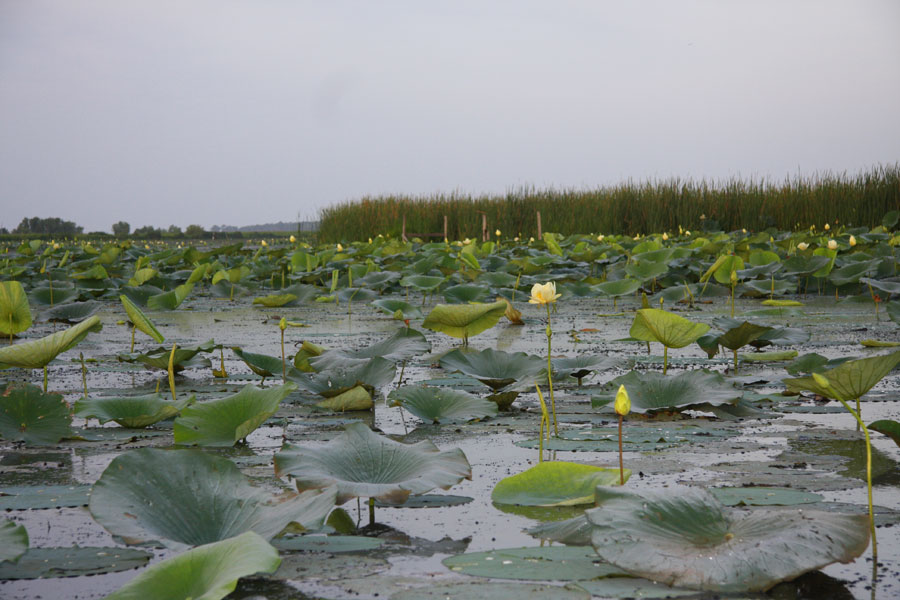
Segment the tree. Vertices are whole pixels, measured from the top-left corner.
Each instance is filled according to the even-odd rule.
[[[117,237],[128,237],[131,228],[129,223],[122,221],[120,221],[112,225],[112,230],[113,234]]]
[[[193,239],[201,238],[205,237],[206,232],[202,226],[193,224],[187,226],[184,233],[185,237]]]
[[[167,232],[171,237],[177,237],[179,238],[184,236],[182,229],[178,226],[173,224],[168,227]]]
[[[20,223],[13,232],[15,233],[34,234],[55,234],[67,236],[70,235],[77,235],[83,233],[83,228],[70,221],[65,221],[57,217],[47,218],[46,219],[37,217],[27,218],[26,216]]]
[[[145,226],[136,229],[133,233],[134,237],[142,239],[160,239],[162,236],[162,230],[155,228],[152,226]]]

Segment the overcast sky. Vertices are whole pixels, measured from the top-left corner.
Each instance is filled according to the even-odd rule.
[[[0,225],[13,229],[25,216],[61,217],[93,230],[107,230],[119,219],[137,226],[248,224],[316,217],[321,208],[368,194],[425,194],[442,191],[497,192],[524,185],[582,188],[650,178],[772,178],[828,171],[850,172],[900,161],[900,4],[897,0],[604,1],[500,1],[98,0],[0,0]]]

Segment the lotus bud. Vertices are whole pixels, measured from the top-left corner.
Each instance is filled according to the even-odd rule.
[[[338,252],[342,252],[343,251],[343,247],[339,242],[336,247],[336,248]]]
[[[529,243],[533,243],[535,240],[535,238],[534,237],[530,237],[529,242]]]
[[[827,222],[824,226],[824,230],[827,231],[831,230],[830,229],[830,226]]]
[[[614,408],[617,415],[621,416],[625,416],[630,412],[631,404],[629,396],[624,385],[620,385],[616,394],[614,405]]]
[[[688,229],[686,232],[685,230],[685,235],[688,236],[692,235],[691,234],[691,233]]]
[[[495,231],[495,235],[496,237],[500,237],[501,235],[501,231],[500,229],[496,229]]]
[[[54,242],[53,247],[54,250],[58,250],[60,248],[60,244],[59,243],[55,243]]]
[[[857,244],[857,241],[854,235],[851,235],[849,239],[849,244],[852,248],[853,247]]]
[[[296,237],[293,235],[291,235],[289,239],[289,240],[291,243],[295,243],[296,241]]]
[[[808,249],[809,245],[809,244],[805,242],[802,242],[798,244],[797,247],[799,250],[804,251]]]
[[[747,232],[746,228],[742,228],[742,233],[746,234]]]
[[[813,378],[816,383],[823,388],[830,388],[830,381],[823,375],[819,373],[813,373]]]
[[[520,239],[517,235],[515,238],[514,236],[514,242],[519,242],[519,238]]]
[[[830,239],[827,245],[828,249],[832,250],[836,250],[838,247],[836,240],[832,239]]]
[[[668,234],[664,232],[662,235],[662,239],[663,241],[667,241],[669,239]]]
[[[268,245],[269,244],[265,241],[267,240],[261,240],[261,246],[263,247],[267,247]]]
[[[683,235],[684,232],[682,226],[680,225],[678,226],[679,234],[679,235]]]
[[[602,234],[601,234],[597,236],[597,240],[598,242],[602,242],[604,240],[605,236]]]

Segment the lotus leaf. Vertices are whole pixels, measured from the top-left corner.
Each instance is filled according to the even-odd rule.
[[[423,314],[420,309],[402,300],[385,298],[372,301],[371,305],[383,312],[401,320],[414,319],[422,318]]]
[[[603,577],[618,577],[626,575],[622,570],[599,562],[593,550],[588,547],[554,547],[508,548],[488,551],[467,553],[446,558],[441,562],[452,571],[470,575],[503,579],[568,581],[587,580]]]
[[[294,552],[317,552],[338,553],[349,552],[353,553],[369,551],[377,549],[385,544],[385,540],[357,535],[303,535],[301,536],[287,536],[275,539],[272,543],[280,550]]]
[[[463,304],[475,302],[481,302],[487,298],[490,294],[490,290],[484,286],[473,284],[460,284],[445,288],[443,295],[444,299],[451,304]]]
[[[64,285],[55,284],[51,287],[37,287],[30,290],[29,295],[31,300],[37,304],[42,305],[49,306],[66,302],[78,296],[79,291],[73,287],[68,287]]]
[[[175,371],[182,371],[185,367],[200,366],[210,366],[208,359],[197,360],[197,355],[202,352],[207,353],[212,352],[216,345],[213,339],[194,346],[177,346],[173,357],[173,367]],[[116,356],[119,361],[132,363],[139,362],[149,367],[163,370],[167,370],[171,354],[171,348],[158,347],[144,353],[120,354]]]
[[[529,535],[540,539],[572,546],[590,546],[593,526],[583,513],[578,516],[562,520],[542,523],[526,530]]]
[[[737,403],[742,393],[725,381],[722,375],[704,370],[692,370],[673,376],[667,376],[652,372],[640,373],[633,371],[612,380],[607,386],[610,390],[603,398],[614,394],[619,385],[625,385],[631,400],[631,411],[640,414],[662,411],[680,411],[706,404],[716,406]],[[601,404],[601,400],[594,403]]]
[[[85,506],[89,503],[90,486],[78,485],[26,485],[22,486],[4,486],[0,498],[0,510],[16,510],[45,509],[65,507],[76,507]]]
[[[306,374],[304,373],[289,377],[304,389],[327,398],[335,397],[360,385],[366,387],[371,392],[384,386],[392,381],[396,370],[394,363],[383,358],[377,357],[364,362],[337,366],[318,373]]]
[[[298,387],[291,382],[268,389],[262,389],[249,384],[233,395],[203,403],[196,403],[183,409],[174,424],[174,440],[176,444],[229,447],[244,439],[261,425],[278,410],[281,401]]]
[[[423,322],[423,327],[444,333],[453,337],[465,340],[493,327],[506,312],[506,301],[499,301],[494,303],[457,305],[437,304]]]
[[[0,563],[6,561],[17,562],[20,557],[28,550],[29,542],[27,531],[23,525],[19,525],[12,521],[4,519],[0,525]]]
[[[370,346],[355,351],[345,350],[331,350],[308,360],[315,370],[322,371],[334,367],[354,364],[352,361],[363,360],[379,357],[394,362],[402,362],[431,351],[431,345],[422,333],[414,329],[404,327],[396,330],[394,334],[387,338]]]
[[[666,261],[656,261],[642,260],[644,261],[630,263],[624,268],[627,275],[637,281],[641,282],[645,282],[660,278],[668,272],[669,267]]]
[[[165,293],[162,289],[149,284],[146,284],[140,287],[131,287],[127,286],[120,288],[120,291],[136,304],[142,306],[146,306],[150,297]]]
[[[576,378],[580,385],[582,379],[592,372],[603,370],[611,369],[620,365],[622,361],[610,357],[583,355],[572,358],[558,358],[552,360],[553,376],[562,378],[570,376]]]
[[[835,286],[840,287],[852,283],[858,283],[861,278],[874,272],[878,265],[878,259],[853,263],[831,271],[827,279]]]
[[[281,563],[277,550],[257,534],[249,531],[236,537],[195,548],[149,567],[118,590],[107,596],[105,600],[143,600],[150,598],[157,600],[219,600],[230,594],[235,588],[239,578],[262,572],[273,573]]]
[[[590,593],[574,584],[569,584],[563,587],[557,585],[534,583],[480,582],[464,582],[437,584],[430,584],[426,587],[404,590],[392,595],[390,600],[480,600],[487,598],[494,600],[590,600]]]
[[[358,385],[335,396],[330,397],[316,404],[316,406],[337,412],[356,411],[372,410],[374,406],[373,393],[363,385]]]
[[[592,597],[627,598],[638,598],[642,600],[659,599],[667,599],[683,597],[698,598],[696,590],[689,590],[673,588],[667,585],[633,577],[611,577],[589,581],[580,581],[574,584],[590,593]]]
[[[751,487],[728,487],[706,488],[718,501],[727,506],[783,506],[818,503],[825,499],[821,495],[809,492],[784,488],[775,488],[759,486]]]
[[[632,574],[669,585],[720,592],[751,592],[768,590],[776,584],[837,561],[850,562],[865,551],[869,542],[866,515],[847,515],[805,510],[755,510],[750,512],[726,508],[706,490],[691,488],[675,490],[633,492],[602,486],[595,492],[598,508],[587,511],[586,515],[593,525],[592,543],[601,559]]]
[[[411,494],[423,494],[437,488],[447,489],[465,478],[471,479],[471,467],[460,448],[442,452],[429,440],[413,444],[403,444],[377,434],[361,423],[354,423],[347,426],[342,434],[325,445],[317,448],[307,448],[286,444],[275,457],[275,468],[278,475],[290,474],[295,480],[298,490],[302,491],[334,485],[338,487],[337,503],[342,504],[353,497],[370,497],[392,505],[403,504]]]
[[[0,398],[0,436],[7,441],[22,441],[30,445],[49,445],[57,443],[63,438],[71,434],[70,424],[71,420],[68,406],[60,394],[45,393],[39,388],[29,384],[8,388]]]
[[[678,315],[661,309],[646,308],[637,311],[635,318],[630,330],[630,335],[634,338],[642,341],[662,343],[666,348],[682,348],[696,341],[710,329],[709,325],[698,323],[694,323]]]
[[[86,576],[126,571],[146,565],[153,556],[149,552],[133,549],[102,547],[83,547],[75,546],[56,548],[31,548],[14,563],[0,564],[0,580],[17,579],[40,579]]]
[[[338,299],[345,302],[368,302],[378,297],[378,293],[368,288],[352,287],[344,288],[336,292]]]
[[[496,392],[515,382],[529,380],[537,376],[547,366],[543,359],[523,352],[509,353],[489,348],[482,351],[470,351],[466,352],[456,349],[444,355],[440,361],[441,367],[448,370],[457,371],[477,379]]]
[[[403,277],[398,284],[404,287],[412,287],[423,292],[429,292],[436,289],[445,281],[444,277],[431,276],[425,275],[413,275],[411,276]]]
[[[84,301],[82,302],[66,302],[47,309],[41,312],[41,317],[47,320],[72,324],[80,322],[96,313],[104,304],[98,301]]]
[[[634,279],[622,279],[620,280],[612,281],[596,284],[594,287],[599,293],[613,298],[630,295],[637,291],[641,286],[641,282]]]
[[[158,343],[164,342],[164,337],[156,328],[149,318],[147,318],[137,305],[133,302],[124,294],[120,296],[120,300],[128,316],[135,328],[141,331],[152,338]]]
[[[87,419],[96,417],[102,424],[113,420],[122,427],[133,428],[142,428],[173,417],[194,401],[195,395],[171,403],[157,393],[138,396],[120,397],[85,398],[77,400],[74,407],[75,415]]]
[[[476,397],[464,391],[424,386],[404,386],[391,392],[388,398],[394,406],[401,406],[424,421],[436,423],[441,422],[467,421],[497,416],[498,408],[496,403]]]
[[[42,338],[0,348],[0,369],[14,367],[33,369],[45,367],[49,363],[59,354],[72,348],[84,339],[89,333],[102,330],[102,325],[98,317],[92,316],[78,324],[66,329]]]
[[[293,359],[294,366],[301,371],[306,372],[313,372],[314,370],[309,363],[309,359],[315,356],[319,356],[325,349],[308,341],[303,341],[299,350]]]
[[[9,337],[27,330],[32,325],[32,318],[27,296],[21,283],[17,281],[1,281],[0,286],[0,333]]]
[[[253,353],[245,351],[238,347],[232,347],[233,353],[239,358],[255,373],[264,379],[268,377],[281,377],[283,371],[286,365],[281,358],[263,354]],[[294,375],[300,375],[293,368],[288,365],[288,369]]]
[[[618,485],[620,481],[620,473],[618,469],[600,467],[577,463],[558,461],[543,461],[523,472],[500,480],[492,492],[492,501],[497,504],[512,504],[530,506],[570,506],[594,503],[594,491],[597,486]],[[630,476],[630,470],[626,469],[624,474],[626,481]]]
[[[73,273],[70,275],[72,279],[81,280],[99,280],[101,281],[109,278],[109,274],[103,266],[98,264],[86,270]]]
[[[288,293],[284,294],[269,295],[262,297],[258,297],[253,300],[254,305],[258,304],[268,308],[277,307],[281,307],[295,302],[298,298],[296,295]]]
[[[847,361],[834,368],[821,373],[828,381],[830,385],[827,389],[822,387],[812,376],[799,378],[790,378],[783,380],[789,390],[796,393],[810,391],[825,397],[837,400],[849,401],[858,399],[865,394],[900,363],[900,351],[873,357]]]
[[[178,286],[173,290],[149,297],[147,301],[147,307],[151,310],[174,310],[184,301],[193,289],[194,283],[186,283]]]

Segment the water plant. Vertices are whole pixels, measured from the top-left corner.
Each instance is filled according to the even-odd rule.
[[[536,304],[545,306],[547,313],[547,322],[545,333],[547,340],[547,375],[553,420],[554,435],[558,435],[558,426],[555,401],[552,378],[552,338],[551,315],[551,304],[555,304],[557,300],[561,295],[556,292],[556,287],[555,282],[550,282],[543,284],[534,284],[531,291],[531,295],[529,299],[529,304]]]
[[[456,338],[463,340],[463,344],[467,347],[469,338],[495,326],[506,311],[506,302],[502,301],[491,303],[477,303],[461,305],[437,304],[427,316],[422,324],[424,328],[441,332]]]
[[[12,344],[13,336],[26,330],[32,325],[32,316],[24,289],[21,283],[17,281],[1,281],[0,286],[0,333],[9,337],[9,343]]]
[[[134,302],[125,295],[121,295],[120,300],[132,324],[131,344],[129,352],[134,352],[135,334],[135,330],[140,330],[152,338],[158,343],[164,342],[164,337],[156,328],[152,322],[140,309]]]
[[[614,409],[618,419],[618,434],[619,456],[620,478],[620,485],[624,485],[625,481],[623,459],[622,436],[623,421],[630,411],[631,407],[630,399],[625,385],[620,385],[617,391],[614,403]]]
[[[694,323],[680,316],[662,309],[644,308],[637,311],[629,335],[638,340],[648,342],[660,342],[664,348],[663,362],[664,362],[663,374],[666,374],[668,365],[668,348],[682,348],[698,340],[709,330],[710,326],[704,323]]]

